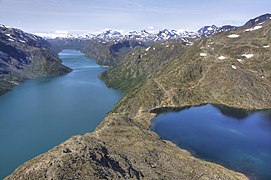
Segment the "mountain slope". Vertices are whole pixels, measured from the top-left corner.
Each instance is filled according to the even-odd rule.
[[[155,112],[161,111],[173,108],[179,108],[206,103],[216,103],[241,108],[254,109],[271,108],[271,102],[271,51],[270,47],[271,41],[271,20],[267,20],[263,23],[249,28],[240,28],[234,31],[222,32],[210,37],[202,39],[191,46],[185,46],[181,41],[172,41],[136,49],[128,54],[122,62],[101,75],[108,85],[120,89],[124,92],[124,96],[113,111],[105,119],[93,133],[73,137],[55,148],[25,163],[5,179],[44,179],[48,178],[59,179],[164,179],[248,179],[243,175],[227,169],[219,165],[195,158],[189,153],[170,142],[162,140],[159,136],[149,130],[151,119],[155,117]]]
[[[139,107],[136,111],[140,109],[146,109],[181,106],[207,103],[215,103],[242,108],[254,109],[271,108],[271,58],[270,42],[271,34],[271,20],[267,20],[266,22],[249,29],[243,28],[233,31],[223,32],[196,42],[193,46],[180,48],[179,42],[164,46],[163,51],[159,50],[158,52],[148,51],[145,57],[138,61],[138,54],[144,53],[144,49],[134,52],[134,55],[130,54],[122,64],[115,68],[111,69],[102,75],[108,85],[122,90],[128,94],[133,94],[138,98],[134,99],[127,95],[115,109],[117,112],[125,111],[128,105],[135,104],[131,107]],[[159,57],[167,54],[169,55],[159,60]],[[162,45],[157,45],[150,48],[158,48]],[[178,47],[176,51],[172,46]],[[128,81],[131,86],[126,86]],[[167,62],[165,64],[157,62]],[[149,69],[153,69],[150,73]]]
[[[267,20],[271,18],[271,14],[267,13],[265,14],[264,14],[255,18],[251,19],[247,22],[246,22],[244,26],[241,27],[245,28],[250,28],[256,25],[257,24],[259,24],[266,21]]]
[[[33,78],[47,76],[60,75],[72,71],[63,65],[62,65],[56,54],[52,53],[52,50],[48,42],[41,38],[37,36],[30,34],[24,32],[20,30],[6,27],[2,25],[0,27],[0,85],[0,95],[6,92],[16,85],[25,80]]]
[[[85,53],[86,55],[87,56],[91,58],[95,58],[97,63],[101,65],[107,66],[111,66],[115,65],[124,59],[124,58],[129,52],[138,47],[140,47],[144,46],[144,43],[140,41],[129,40],[125,40],[114,42],[109,42],[98,40],[87,40],[85,44],[81,49],[81,51]]]

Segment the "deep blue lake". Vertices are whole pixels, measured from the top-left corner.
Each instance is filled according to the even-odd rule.
[[[64,50],[59,55],[65,65],[73,69],[74,71],[63,76],[46,78],[41,78],[27,81],[16,87],[11,91],[0,97],[0,142],[1,146],[0,151],[0,179],[2,179],[13,171],[20,165],[26,161],[40,154],[45,152],[74,135],[81,134],[93,131],[106,115],[111,110],[121,97],[121,93],[115,90],[107,88],[103,82],[96,76],[107,69],[96,64],[94,60],[89,59],[80,52],[75,50]]]
[[[189,151],[195,156],[205,160],[217,163],[229,168],[243,173],[251,179],[264,180],[271,180],[271,111],[269,110],[261,111],[253,113],[221,106],[208,105],[188,108],[177,112],[170,112],[162,113],[153,120],[151,129],[161,136],[163,139],[172,141],[180,147]]]

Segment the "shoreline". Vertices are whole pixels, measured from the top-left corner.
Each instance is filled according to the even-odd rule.
[[[74,144],[73,140],[78,138],[81,139],[88,138],[93,139],[102,140],[105,146],[110,150],[110,146],[119,146],[118,143],[111,144],[112,140],[109,145],[107,141],[103,141],[109,137],[104,136],[109,129],[114,131],[115,123],[119,123],[120,126],[127,123],[125,119],[128,118],[118,113],[114,113],[110,112],[102,122],[98,126],[92,133],[88,133],[81,135],[74,136],[57,146],[45,153],[40,155],[33,159],[26,162],[22,165],[17,168],[11,175],[4,179],[12,179],[13,176],[17,178],[16,174],[23,170],[23,169],[31,171],[30,167],[32,167],[32,162],[34,161],[33,165],[35,166],[36,163],[40,164],[41,162],[40,160],[44,161],[44,157],[48,156],[48,155],[56,153],[54,151],[60,152],[58,151],[64,148],[65,149],[70,143]],[[194,159],[197,163],[201,163],[206,164],[203,166],[207,166],[209,170],[213,168],[223,172],[223,175],[227,174],[227,177],[231,177],[233,179],[248,179],[245,175],[234,170],[226,168],[222,165],[210,162],[194,157],[191,153],[186,150],[179,147],[175,144],[169,141],[161,139],[159,135],[149,129],[151,122],[156,116],[156,114],[148,112],[139,111],[131,120],[133,125],[127,128],[135,128],[140,126],[140,131],[145,131],[152,136],[156,137],[154,142],[159,144],[163,144],[170,149],[173,149],[184,156],[188,159]],[[126,133],[121,135],[125,136]],[[117,139],[114,136],[113,139]],[[103,137],[108,137],[104,139]],[[34,167],[33,171],[36,169]],[[206,176],[208,177],[208,173]],[[115,120],[118,119],[118,121]]]
[[[136,107],[138,111],[130,114],[134,114],[132,116],[117,112],[112,112],[129,94],[125,94],[119,101],[115,106],[96,128],[93,132],[80,135],[74,136],[57,146],[47,152],[36,157],[26,162],[20,166],[10,175],[5,178],[9,180],[12,176],[17,177],[16,174],[25,171],[22,169],[29,169],[26,171],[32,171],[29,167],[35,166],[36,163],[40,164],[42,159],[46,159],[50,156],[51,152],[57,151],[58,154],[60,149],[61,150],[63,145],[66,146],[65,144],[73,143],[74,138],[78,138],[81,139],[86,137],[92,139],[97,139],[93,142],[97,143],[96,141],[103,141],[103,143],[106,138],[107,142],[103,145],[109,149],[116,146],[118,147],[122,145],[122,143],[114,143],[111,139],[116,139],[116,137],[112,137],[112,133],[108,136],[106,131],[118,131],[119,127],[116,127],[116,124],[121,126],[126,124],[130,124],[126,129],[133,128],[131,129],[140,127],[135,133],[138,133],[138,131],[146,131],[147,134],[150,134],[150,139],[152,139],[152,136],[156,137],[155,143],[162,144],[166,144],[167,148],[174,149],[175,153],[179,153],[187,155],[187,159],[195,159],[201,163],[206,163],[210,166],[209,170],[213,168],[223,169],[223,172],[227,170],[227,174],[234,179],[248,179],[245,175],[235,171],[231,169],[226,168],[222,165],[206,161],[195,157],[190,153],[186,150],[179,147],[175,144],[169,141],[161,139],[159,135],[154,132],[150,130],[151,122],[158,114],[152,112],[156,110],[166,109],[173,110],[171,109],[179,110],[183,108],[199,106],[206,104],[222,105],[228,107],[242,109],[247,111],[256,110],[260,110],[269,109],[268,107],[264,108],[248,108],[237,105],[231,106],[225,103],[204,102],[196,103],[188,103],[180,105],[166,106],[161,104],[153,108],[146,109],[142,110],[141,107]],[[137,138],[137,134],[129,135],[130,138]],[[40,165],[44,168],[47,168],[46,165]],[[157,160],[159,163],[159,159],[153,161],[154,164]],[[127,118],[131,120],[127,123]],[[129,141],[129,137],[124,142]],[[125,136],[125,134],[121,134],[121,136]],[[176,158],[174,154],[172,158]],[[98,142],[98,147],[101,145]],[[33,171],[37,170],[34,167]],[[126,131],[124,128],[122,131]],[[110,137],[110,141],[107,140]],[[54,161],[52,158],[50,161]],[[136,162],[141,160],[135,160]],[[159,147],[154,147],[154,149]],[[140,169],[137,170],[140,171]]]

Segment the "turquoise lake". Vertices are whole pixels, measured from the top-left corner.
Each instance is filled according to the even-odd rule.
[[[242,110],[234,109],[223,106],[208,105],[205,105],[196,107],[186,108],[178,112],[170,112],[162,113],[153,120],[151,129],[161,136],[163,139],[171,141],[178,145],[180,147],[187,150],[195,156],[205,160],[217,163],[234,170],[241,172],[246,175],[251,179],[264,180],[271,180],[271,111],[267,110],[256,112],[247,112]]]
[[[122,96],[120,92],[106,87],[103,81],[98,79],[98,75],[107,69],[96,64],[95,61],[84,56],[80,51],[72,50],[64,50],[59,55],[65,65],[73,69],[74,71],[62,76],[36,79],[27,81],[16,87],[11,91],[0,97],[0,141],[1,145],[0,152],[0,180],[13,171],[20,165],[26,161],[40,154],[45,152],[74,135],[81,134],[93,131],[106,115],[115,105]],[[151,129],[157,133],[164,139],[172,141],[180,147],[188,150],[195,156],[208,161],[215,162],[231,169],[244,173],[251,179],[264,180],[271,179],[271,111],[247,112],[222,106],[208,105],[186,108],[178,112],[169,112],[160,114],[153,120]]]
[[[0,179],[2,179],[13,171],[20,165],[26,161],[40,154],[45,152],[74,135],[81,134],[93,131],[106,115],[115,105],[121,97],[121,93],[115,90],[107,88],[103,81],[98,79],[98,75],[107,69],[97,65],[94,60],[87,58],[84,54],[79,51],[73,50],[64,50],[59,55],[65,65],[73,69],[74,71],[65,75],[56,77],[42,78],[27,81],[16,87],[11,91],[0,97],[0,142],[1,146],[0,151]]]

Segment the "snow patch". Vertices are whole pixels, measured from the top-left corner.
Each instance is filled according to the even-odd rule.
[[[154,50],[157,48],[153,47],[153,51]]]
[[[166,47],[169,47],[169,45],[166,45]]]
[[[255,26],[255,27],[248,29],[247,28],[244,32],[252,31],[257,30],[263,27],[261,26]]]
[[[230,66],[234,69],[236,69],[238,68],[234,65]]]
[[[208,28],[206,29],[210,31],[214,29],[212,27],[208,27]]]
[[[12,34],[4,34],[7,36],[11,38],[14,38],[10,35]]]
[[[238,38],[240,36],[236,34],[232,34],[227,37],[232,38]]]
[[[19,39],[20,42],[25,43],[27,42],[23,40],[21,40]]]
[[[243,63],[243,60],[242,59],[238,59],[236,60],[240,63]]]
[[[221,56],[218,57],[219,60],[222,60],[227,59],[225,57],[221,55]]]
[[[10,38],[8,40],[13,42],[15,40]]]
[[[255,55],[253,54],[243,54],[240,56],[245,57],[248,59],[253,57]]]
[[[152,47],[149,47],[144,50],[146,51],[150,51],[148,50]]]
[[[269,48],[271,46],[268,45],[264,45],[263,48]]]
[[[19,83],[15,81],[8,81],[11,83],[17,85],[19,85]]]
[[[200,53],[200,56],[204,57],[208,55],[205,53]]]

